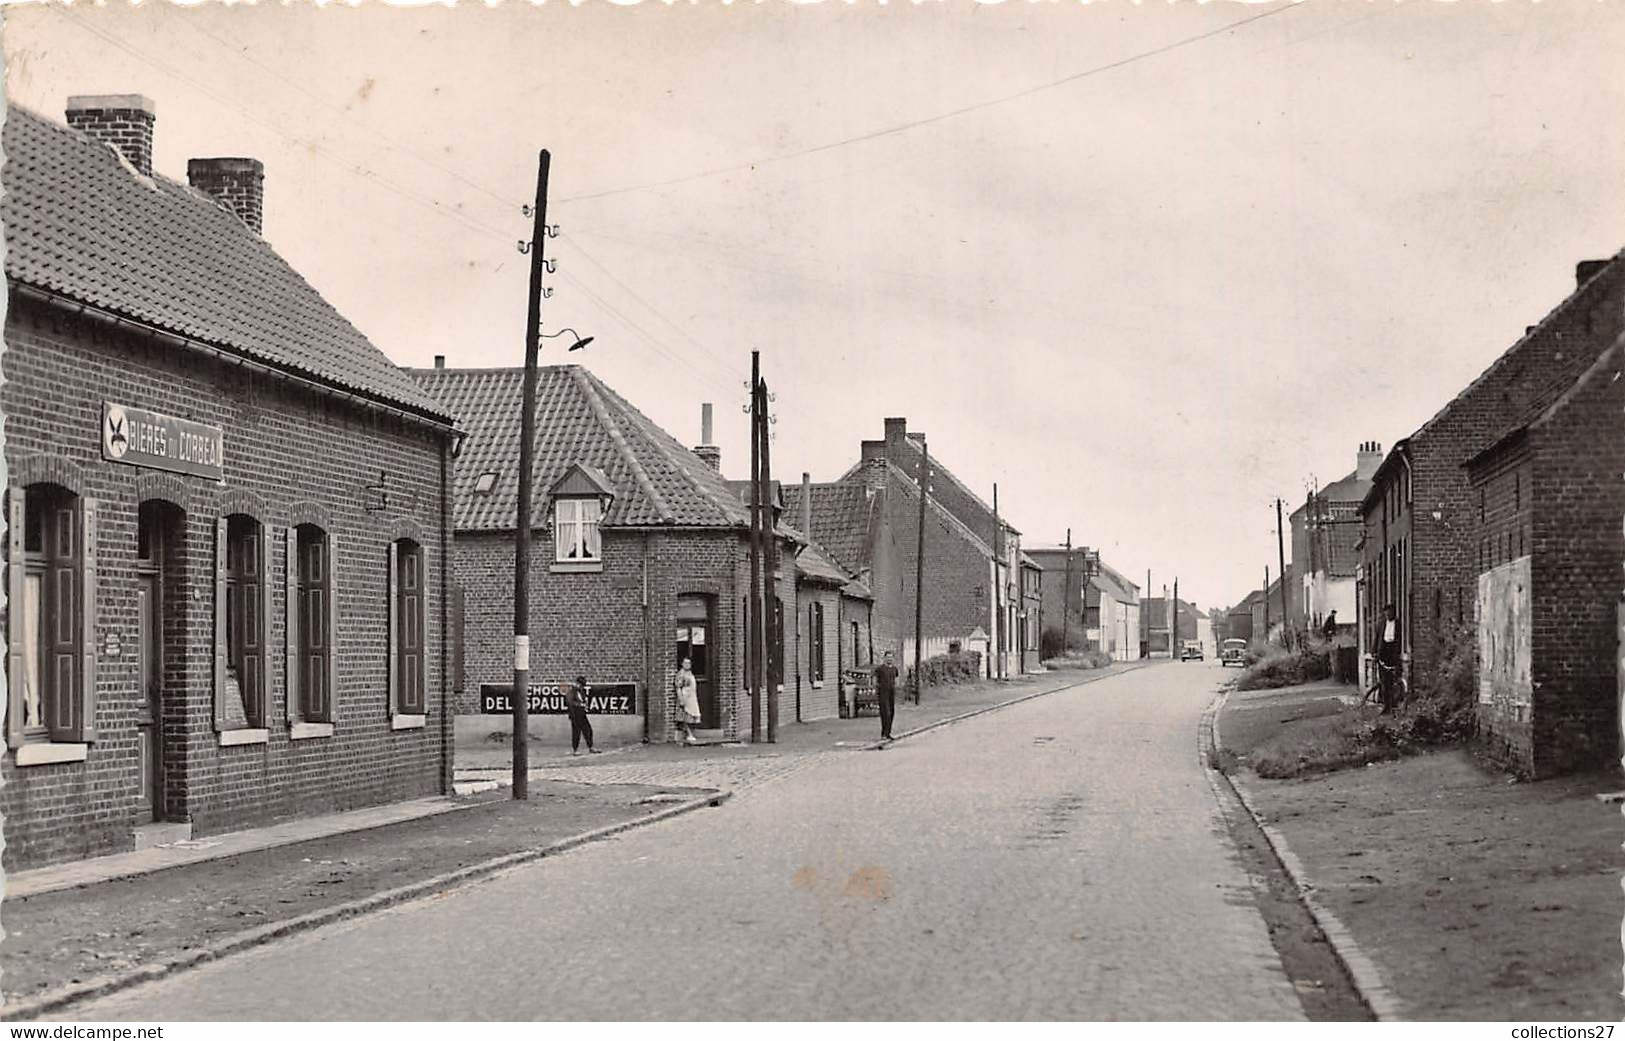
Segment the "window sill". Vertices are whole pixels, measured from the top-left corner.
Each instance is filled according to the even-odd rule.
[[[555,573],[598,573],[603,571],[604,565],[602,560],[594,561],[555,561],[550,566],[550,572]]]
[[[334,733],[334,723],[324,723],[294,722],[290,728],[290,740],[296,740],[318,738],[331,738]]]
[[[391,717],[390,726],[392,730],[398,731],[403,730],[420,729],[426,727],[426,715],[402,715],[398,714]]]
[[[260,728],[256,729],[248,728],[219,732],[218,737],[219,747],[224,747],[259,744],[267,744],[269,737],[269,729]]]
[[[15,751],[15,765],[21,767],[85,761],[88,753],[88,744],[80,743],[35,742],[22,744]]]
[[[815,690],[821,689],[825,686],[823,681],[813,681],[811,684],[811,688]]]

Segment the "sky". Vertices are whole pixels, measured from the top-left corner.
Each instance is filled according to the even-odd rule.
[[[567,359],[587,366],[680,440],[698,444],[701,402],[714,402],[725,474],[748,477],[747,380],[753,348],[774,396],[776,477],[834,480],[894,415],[926,435],[932,454],[1007,516],[1029,545],[1088,544],[1134,582],[1180,580],[1181,597],[1205,607],[1236,602],[1276,568],[1275,497],[1294,504],[1353,469],[1358,444],[1406,437],[1573,290],[1575,263],[1625,248],[1625,12],[1593,2],[1045,3],[918,3],[366,6],[9,6],[3,24],[7,98],[57,120],[71,94],[142,93],[156,102],[155,169],[180,180],[191,156],[251,156],[265,162],[265,238],[385,353],[402,365],[522,365],[530,230],[539,149],[551,151],[546,331],[573,329],[595,341]],[[544,341],[543,363],[564,361],[564,338]]]

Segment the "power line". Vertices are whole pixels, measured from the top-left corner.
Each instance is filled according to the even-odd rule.
[[[890,136],[1014,101],[1182,48],[1275,15],[1297,6],[1294,1],[1211,30],[1008,94],[963,106],[947,111],[791,152],[733,164],[661,181],[578,194],[555,200],[560,204],[598,199],[620,194],[657,189],[780,163]]]

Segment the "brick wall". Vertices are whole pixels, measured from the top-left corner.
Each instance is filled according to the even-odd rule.
[[[1616,342],[1562,407],[1530,430],[1533,471],[1533,677],[1535,685],[1534,772],[1538,776],[1608,765],[1620,755],[1616,693],[1617,614],[1622,598],[1621,561],[1625,559],[1625,534],[1620,526],[1625,505],[1625,350]]]
[[[6,866],[26,866],[132,848],[140,784],[134,721],[144,695],[136,690],[135,547],[138,503],[149,496],[175,499],[185,515],[173,538],[176,558],[165,579],[172,595],[165,623],[164,751],[168,767],[166,802],[172,817],[191,817],[196,835],[229,830],[288,816],[331,811],[437,793],[450,783],[450,732],[442,727],[440,485],[442,442],[426,430],[343,405],[284,383],[149,341],[12,296],[7,317],[3,391],[5,450],[12,483],[76,481],[75,492],[100,501],[95,637],[98,648],[117,635],[121,654],[98,653],[96,739],[84,762],[18,768],[9,754],[1,764],[0,810],[6,819]],[[213,727],[213,569],[215,517],[239,509],[251,510],[272,533],[268,743],[221,747]],[[333,737],[293,741],[285,721],[283,533],[301,509],[318,510],[335,539],[341,636]],[[387,687],[387,546],[404,533],[422,542],[427,568],[428,722],[422,729],[391,731]],[[105,462],[99,449],[103,398],[219,426],[225,429],[225,484]],[[391,510],[368,513],[361,498],[381,470],[388,471]]]
[[[1495,588],[1532,550],[1532,465],[1527,443],[1521,441],[1497,453],[1471,476],[1476,498],[1476,525],[1479,536],[1476,551],[1477,584],[1474,602],[1475,617],[1491,622],[1501,608],[1518,606],[1513,601],[1520,601],[1524,618],[1532,618],[1533,589]],[[1492,642],[1479,641],[1478,691],[1476,717],[1482,744],[1497,758],[1529,774],[1534,770],[1534,755],[1531,693],[1482,657],[1498,649],[1495,645],[1509,642],[1507,634],[1498,632]],[[1489,605],[1480,601],[1486,595],[1503,602]]]
[[[841,666],[850,664],[849,655],[843,659],[840,624],[841,596],[838,588],[803,582],[799,588],[799,603],[796,617],[796,641],[797,669],[793,677],[787,680],[787,689],[797,692],[799,699],[799,719],[807,721],[836,717],[839,711],[838,692]],[[813,686],[812,667],[812,619],[810,606],[815,603],[823,606],[823,676],[819,686]],[[790,711],[780,718],[796,719],[795,704],[792,700]],[[850,644],[850,633],[845,637]]]

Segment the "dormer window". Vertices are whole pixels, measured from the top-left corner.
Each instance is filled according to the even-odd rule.
[[[475,481],[474,492],[478,494],[487,494],[492,491],[498,476],[498,471],[486,471],[479,474]]]
[[[556,556],[558,562],[598,561],[602,560],[600,530],[603,508],[600,500],[583,498],[561,498],[554,501],[554,521]]]
[[[603,472],[589,465],[576,462],[550,489],[555,555],[553,571],[596,571],[602,568],[601,526],[614,498],[612,487]]]

